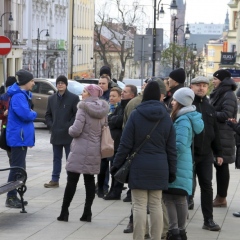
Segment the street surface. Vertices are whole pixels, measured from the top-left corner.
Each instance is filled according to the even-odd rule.
[[[96,196],[93,205],[93,218],[91,223],[82,222],[78,220],[82,215],[85,197],[85,192],[82,177],[79,182],[77,191],[70,208],[69,222],[60,222],[55,219],[59,216],[66,181],[65,162],[64,158],[63,165],[59,188],[55,189],[48,189],[43,187],[43,184],[51,180],[52,162],[52,148],[49,142],[50,135],[44,124],[40,123],[36,123],[36,146],[28,150],[27,159],[27,168],[28,178],[27,185],[28,189],[25,194],[25,198],[29,203],[26,209],[28,213],[25,214],[19,213],[20,209],[10,209],[5,207],[6,194],[0,196],[0,240],[7,240],[11,239],[24,240],[50,240],[54,239],[59,240],[103,240],[128,240],[132,239],[132,234],[124,234],[123,230],[127,225],[130,212],[131,204],[120,201],[107,201],[100,199]],[[194,210],[189,210],[189,217],[187,225],[187,234],[189,240],[234,240],[240,240],[239,230],[240,224],[240,219],[233,217],[232,213],[236,211],[240,211],[240,189],[239,184],[240,174],[240,170],[235,170],[233,163],[231,166],[231,178],[230,182],[227,208],[214,208],[214,219],[222,228],[221,232],[212,232],[201,229],[203,223],[203,219],[201,211],[199,187],[197,187]],[[8,167],[8,159],[5,151],[0,150],[1,168]],[[0,178],[1,184],[6,182],[8,174],[7,172],[0,172]],[[214,195],[216,191],[215,179],[213,183]],[[123,191],[122,199],[125,197],[126,191]]]

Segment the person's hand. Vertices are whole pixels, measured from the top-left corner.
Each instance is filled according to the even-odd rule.
[[[118,170],[119,169],[114,166],[112,166],[110,170],[111,175],[115,175],[115,174]]]
[[[228,118],[227,122],[228,121],[229,121],[233,123],[237,123],[237,122],[235,118]]]
[[[8,109],[4,111],[4,116],[7,116],[8,114]]]
[[[221,166],[223,162],[223,158],[221,157],[217,157],[216,160],[216,164],[220,166]]]
[[[167,182],[171,183],[174,182],[176,178],[176,174],[174,173],[169,173],[169,181]]]

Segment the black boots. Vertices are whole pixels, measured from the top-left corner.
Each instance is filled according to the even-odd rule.
[[[68,204],[64,204],[64,203],[63,201],[62,209],[60,215],[57,219],[59,221],[63,221],[68,222],[69,213],[68,209],[69,205]]]
[[[63,200],[62,207],[60,215],[57,219],[59,221],[63,221],[68,222],[69,212],[69,210],[68,209],[76,191],[77,183],[79,178],[79,174],[68,172],[68,179],[64,194]]]
[[[181,240],[187,240],[187,235],[185,229],[181,230],[180,229],[180,234]]]
[[[92,215],[91,208],[93,201],[95,197],[95,186],[94,177],[95,176],[86,174],[84,175],[84,179],[86,195],[84,210],[82,217],[81,216],[80,221],[92,222],[91,221]]]
[[[187,237],[185,231],[186,230],[181,230],[179,234],[179,231],[178,233],[174,232],[178,229],[173,229],[175,230],[173,233],[173,230],[169,230],[167,233],[166,240],[184,240],[188,238]],[[181,234],[182,232],[182,236]],[[185,236],[186,238],[184,238]]]

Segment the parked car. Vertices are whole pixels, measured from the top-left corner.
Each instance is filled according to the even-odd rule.
[[[33,87],[32,94],[32,101],[34,105],[34,109],[37,113],[37,118],[34,120],[37,122],[44,122],[45,124],[45,115],[47,107],[48,97],[53,94],[57,92],[56,83],[56,79],[36,78],[38,79],[34,79],[35,82],[35,86]],[[67,89],[71,92],[79,96],[79,98],[83,91],[84,85],[73,80],[68,80],[68,85]]]
[[[92,84],[98,84],[99,79],[95,78],[91,78],[93,79],[76,79],[76,81],[85,85]],[[126,86],[125,85],[123,82],[119,81],[117,81],[118,86],[122,89]]]

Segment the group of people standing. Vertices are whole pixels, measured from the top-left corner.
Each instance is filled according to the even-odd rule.
[[[95,196],[96,187],[94,175],[98,174],[98,183],[97,196],[106,200],[120,200],[122,191],[123,185],[114,179],[114,175],[125,162],[127,157],[137,151],[131,163],[128,186],[131,190],[132,204],[132,213],[128,227],[133,231],[133,239],[140,240],[150,238],[156,240],[163,238],[170,240],[187,240],[186,223],[189,209],[194,209],[194,196],[197,176],[201,192],[201,204],[203,216],[203,229],[214,231],[220,231],[220,226],[213,220],[213,207],[227,207],[227,193],[230,176],[229,171],[229,164],[235,162],[235,139],[237,108],[237,100],[234,92],[237,87],[228,71],[221,69],[215,72],[213,82],[214,88],[208,100],[209,79],[203,76],[192,79],[190,87],[184,87],[185,71],[181,68],[172,71],[166,81],[159,79],[149,79],[145,81],[143,92],[138,95],[136,86],[127,85],[121,90],[111,78],[111,71],[109,67],[104,66],[100,72],[99,84],[84,86],[81,102],[78,97],[67,90],[68,81],[65,76],[59,76],[56,80],[57,92],[49,97],[46,115],[46,123],[51,132],[51,142],[53,149],[53,170],[50,182],[43,184],[47,188],[54,188],[59,187],[59,180],[62,167],[62,157],[64,148],[66,156],[67,183],[65,189],[61,211],[58,220],[67,222],[69,217],[69,207],[76,191],[80,175],[83,174],[86,194],[84,209],[80,221],[92,222],[92,206]],[[34,85],[33,76],[28,71],[20,70],[17,74],[16,82],[7,89],[7,94],[11,98],[7,115],[7,143],[11,148],[10,159],[10,165],[26,168],[25,163],[27,147],[34,146],[34,131],[33,120],[37,117],[31,106],[31,90]],[[101,159],[100,148],[102,127],[108,122],[114,143],[114,157],[107,159]],[[16,196],[16,191],[10,191],[6,201],[6,207],[20,207],[20,201]],[[212,175],[213,165],[216,169],[217,195],[213,201]],[[104,194],[104,185],[108,179],[109,162],[112,179],[109,193]],[[150,230],[146,227],[148,211],[150,215]],[[10,182],[14,172],[11,171],[9,177]]]

